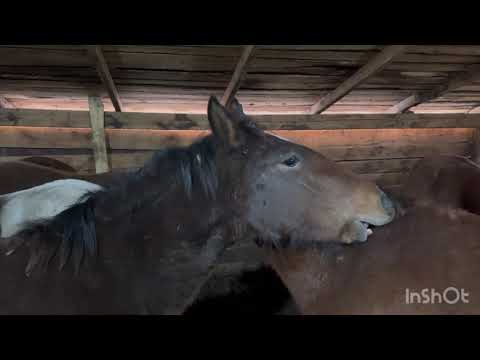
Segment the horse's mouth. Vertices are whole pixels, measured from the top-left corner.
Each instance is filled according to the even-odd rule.
[[[366,222],[362,221],[359,222],[365,227],[367,233],[367,237],[372,235],[373,234],[373,230],[376,226]]]
[[[313,246],[326,243],[346,243],[348,244],[363,243],[367,242],[368,238],[373,234],[374,230],[377,226],[366,221],[357,219],[347,223],[343,229],[343,233],[340,239],[336,239],[331,241],[316,241],[312,239],[310,240],[294,241],[288,236],[283,236],[282,238],[275,241],[267,240],[257,236],[254,239],[255,244],[260,247],[270,247],[278,249],[281,248],[305,248],[309,246]]]

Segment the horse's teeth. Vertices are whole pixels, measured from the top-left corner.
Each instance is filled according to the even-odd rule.
[[[367,230],[367,236],[369,236],[373,234],[373,232],[369,227]]]

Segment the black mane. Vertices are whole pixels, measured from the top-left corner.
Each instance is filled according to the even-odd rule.
[[[174,147],[156,151],[148,161],[134,174],[134,178],[143,177],[165,177],[165,168],[173,175],[174,182],[182,186],[186,195],[190,198],[194,190],[199,190],[204,192],[210,199],[214,199],[218,186],[218,181],[215,162],[216,148],[216,144],[212,136],[208,136],[187,147]]]
[[[28,277],[35,269],[39,268],[45,270],[54,258],[58,260],[58,269],[62,270],[69,262],[73,263],[75,274],[79,271],[81,265],[85,262],[96,257],[98,249],[95,227],[94,201],[93,194],[89,194],[81,198],[77,203],[48,221],[31,223],[23,231],[8,242],[7,249],[7,255],[11,254],[24,244],[28,244],[29,259],[25,269],[25,273]]]

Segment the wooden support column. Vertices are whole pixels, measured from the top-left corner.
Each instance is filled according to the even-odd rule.
[[[476,128],[473,132],[472,140],[471,155],[471,159],[478,164],[480,164],[480,129]]]
[[[471,155],[471,159],[478,164],[480,164],[480,128],[475,128],[473,132],[472,138]],[[467,113],[468,114],[480,114],[480,106],[476,105],[470,109]]]
[[[251,58],[254,48],[254,44],[245,46],[241,56],[237,64],[229,84],[222,98],[221,102],[223,105],[228,107],[229,104],[234,97],[240,85],[246,66]]]
[[[106,146],[105,125],[104,110],[103,104],[99,96],[89,96],[88,100],[90,113],[90,121],[92,132],[92,145],[94,156],[96,173],[103,173],[109,171],[108,159],[107,155]]]

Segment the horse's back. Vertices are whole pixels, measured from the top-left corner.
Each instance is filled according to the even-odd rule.
[[[0,194],[8,193],[26,189],[45,183],[56,180],[72,177],[74,173],[63,171],[42,165],[21,161],[12,161],[0,163],[0,173],[2,174],[0,177]]]
[[[19,161],[31,163],[50,168],[66,172],[74,173],[76,172],[75,168],[74,168],[66,163],[58,160],[54,158],[43,156],[33,156],[29,157],[23,158]]]

